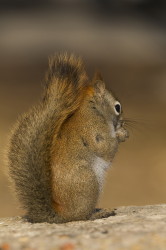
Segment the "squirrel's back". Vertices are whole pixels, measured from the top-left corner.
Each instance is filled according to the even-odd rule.
[[[83,89],[86,85],[87,77],[81,59],[77,58],[72,55],[63,54],[51,58],[49,62],[49,70],[47,76],[44,94],[41,102],[27,113],[20,117],[13,130],[8,151],[8,162],[10,175],[14,182],[17,194],[23,206],[26,210],[28,215],[30,215],[29,220],[33,222],[40,222],[44,221],[51,222],[64,222],[58,218],[52,206],[52,192],[50,183],[51,177],[51,148],[53,140],[57,136],[62,125],[67,118],[79,107],[82,97]]]

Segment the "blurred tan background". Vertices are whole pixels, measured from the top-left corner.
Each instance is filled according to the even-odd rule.
[[[47,66],[48,55],[61,51],[73,52],[83,57],[88,72],[91,78],[95,69],[100,69],[106,82],[108,88],[112,90],[121,101],[125,117],[129,118],[135,122],[130,129],[130,139],[121,145],[112,167],[108,174],[104,192],[99,203],[100,207],[114,207],[124,205],[139,205],[165,203],[166,199],[166,49],[165,14],[166,7],[164,1],[135,0],[107,0],[103,1],[97,0],[45,1],[37,0],[33,1],[5,0],[0,2],[0,217],[17,215],[23,213],[9,188],[9,183],[5,174],[4,153],[11,127],[16,120],[18,116],[39,100],[42,89],[42,84]]]

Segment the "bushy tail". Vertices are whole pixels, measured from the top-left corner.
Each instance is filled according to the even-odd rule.
[[[49,60],[49,69],[47,74],[46,81],[44,97],[44,101],[53,105],[58,105],[57,109],[59,112],[60,116],[58,119],[56,126],[56,130],[58,131],[65,119],[73,113],[79,107],[81,102],[84,95],[84,90],[87,83],[87,77],[82,60],[74,56],[73,54],[69,55],[66,53],[64,54],[60,54],[57,56],[52,56]]]
[[[41,222],[46,221],[51,223],[54,222],[63,222],[63,220],[56,215],[52,207],[51,173],[51,155],[50,153],[53,141],[58,134],[63,123],[68,117],[76,111],[82,101],[84,89],[86,85],[87,79],[85,71],[81,60],[72,55],[62,54],[64,55],[55,56],[50,59],[49,67],[43,101],[37,106],[33,108],[26,114],[21,117],[17,123],[11,137],[8,153],[8,160],[11,179],[13,179],[18,196],[23,206],[27,211],[28,219],[32,222]]]

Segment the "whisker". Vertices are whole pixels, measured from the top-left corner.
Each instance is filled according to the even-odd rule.
[[[130,130],[132,129],[133,131],[133,129],[137,131],[141,132],[145,129],[149,129],[150,128],[150,124],[151,124],[149,120],[149,122],[142,119],[143,120],[139,119],[135,119],[126,117],[123,119],[124,125],[124,127],[128,128]]]
[[[124,120],[129,121],[130,121],[141,124],[148,124],[152,121],[148,120],[147,120],[143,118],[135,118],[131,117],[133,118],[127,117],[125,117]]]
[[[123,121],[126,123],[131,124],[139,124],[137,122],[124,119]]]
[[[124,118],[125,121],[130,122],[137,123],[141,123],[141,121],[130,118]]]
[[[130,131],[131,131],[134,132],[132,131],[142,132],[142,127],[129,124],[124,124],[124,127]]]
[[[125,124],[123,125],[127,128],[131,128],[136,129],[136,127],[130,124]]]

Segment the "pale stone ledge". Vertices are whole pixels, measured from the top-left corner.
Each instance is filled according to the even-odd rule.
[[[166,249],[166,204],[164,205],[155,205],[139,207],[120,207],[115,210],[116,215],[106,218],[93,221],[86,221],[72,222],[64,224],[52,224],[42,223],[33,224],[25,222],[21,217],[5,218],[0,218],[0,250],[18,250],[22,249],[27,250],[35,250],[39,249],[44,250],[75,250],[83,249],[87,250],[100,249],[119,250],[123,249],[132,250],[155,250]]]

